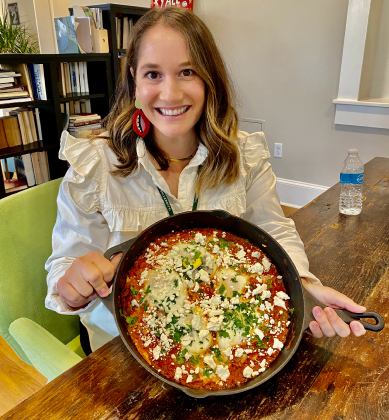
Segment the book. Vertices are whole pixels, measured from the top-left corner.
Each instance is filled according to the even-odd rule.
[[[4,182],[5,192],[8,193],[19,191],[25,189],[27,189],[27,183],[22,182],[17,179],[11,179],[9,180],[4,180]]]
[[[54,18],[58,52],[60,54],[66,54],[79,53],[80,51],[78,45],[76,33],[75,19],[74,16],[65,16],[67,17]]]
[[[93,52],[96,53],[109,53],[108,31],[104,29],[98,29],[94,28],[91,24],[91,30],[93,46]]]
[[[102,122],[101,121],[101,117],[99,117],[88,121],[70,122],[69,125],[69,127],[77,127],[94,124]]]
[[[0,86],[4,84],[12,83],[12,85],[15,81],[15,78],[13,77],[0,77]]]
[[[30,97],[28,97],[26,98],[7,99],[4,99],[0,100],[0,105],[7,104],[22,102],[27,102],[32,101],[32,98]]]
[[[37,152],[38,156],[38,160],[40,167],[40,172],[42,180],[42,183],[47,182],[50,180],[49,168],[48,163],[47,153],[45,152]]]
[[[34,96],[29,68],[27,64],[21,63],[23,64],[11,64],[13,65],[6,64],[2,64],[2,69],[16,72],[17,74],[21,74],[21,75],[18,80],[19,84],[14,86],[12,83],[12,87],[16,87],[23,86],[27,88],[28,89],[23,89],[28,91],[28,93],[30,98],[34,98]],[[5,88],[7,87],[3,85],[1,85]]]
[[[70,76],[72,93],[76,93],[78,92],[77,87],[77,81],[78,75],[76,69],[76,63],[72,62],[73,63],[69,63]]]
[[[96,129],[85,129],[78,131],[70,131],[69,129],[69,134],[76,138],[87,138],[90,136],[97,135],[101,134],[106,131],[105,128],[98,128]]]
[[[10,77],[10,76],[14,77],[18,77],[22,75],[21,74],[14,71],[9,71],[2,69],[0,69],[0,78],[6,77]]]
[[[14,85],[14,83],[4,83],[0,85],[2,87],[0,88],[13,87]]]
[[[4,128],[3,121],[4,120],[0,119],[0,149],[9,147],[7,141],[5,132]]]
[[[38,153],[39,152],[33,152],[35,153],[31,153],[31,157],[33,166],[34,176],[35,174],[36,185],[38,185],[42,183],[42,178],[39,160]]]
[[[69,125],[69,132],[74,131],[76,132],[81,131],[87,129],[96,129],[101,128],[101,124],[90,124],[90,125],[75,127],[70,127]]]
[[[32,134],[32,138],[33,142],[37,142],[38,140],[37,130],[34,118],[34,114],[32,110],[28,110],[26,113],[26,114],[28,117],[29,123],[31,130]]]
[[[0,93],[7,92],[14,92],[23,91],[27,91],[27,87],[23,85],[13,85],[10,87],[0,87]]]
[[[35,108],[35,112],[36,126],[37,130],[38,140],[43,140],[41,124],[40,117],[40,112],[38,108]]]
[[[33,167],[31,156],[30,154],[25,154],[21,156],[23,161],[25,173],[26,178],[28,187],[34,186],[36,183]]]
[[[38,95],[38,99],[43,100],[47,100],[45,81],[44,71],[43,64],[33,64],[34,76]]]
[[[12,116],[14,117],[3,118],[3,123],[6,139],[9,147],[12,147],[17,146],[23,144],[21,136],[17,116]]]
[[[124,18],[123,16],[123,39],[122,48],[125,49],[127,48],[129,37],[129,19],[126,15]]]
[[[27,91],[13,91],[1,92],[0,90],[0,99],[10,99],[24,97],[29,97],[29,95]]]
[[[18,112],[17,115],[20,131],[22,139],[22,144],[25,145],[29,143],[27,128],[25,125],[25,123],[22,112]]]

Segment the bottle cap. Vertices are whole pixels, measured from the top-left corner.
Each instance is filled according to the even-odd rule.
[[[349,155],[354,154],[358,154],[358,150],[356,149],[349,149],[348,152]]]

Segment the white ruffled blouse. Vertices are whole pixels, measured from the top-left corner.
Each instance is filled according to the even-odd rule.
[[[61,137],[60,159],[67,160],[71,166],[61,184],[57,200],[58,212],[52,240],[53,252],[46,264],[48,291],[45,303],[46,307],[61,314],[79,314],[83,323],[88,329],[92,351],[97,349],[118,334],[114,319],[104,305],[96,300],[81,310],[73,310],[59,296],[56,284],[75,259],[92,251],[103,253],[108,249],[135,236],[152,224],[168,216],[166,208],[157,187],[165,192],[175,214],[192,209],[198,167],[207,158],[208,150],[201,143],[196,154],[180,174],[177,198],[172,195],[166,182],[149,159],[143,139],[139,138],[137,145],[138,166],[132,174],[125,178],[112,176],[109,172],[119,163],[115,155],[103,139],[96,139],[92,143],[87,139],[76,139],[65,131]],[[239,131],[237,142],[240,150],[240,172],[238,180],[233,185],[223,185],[200,194],[197,210],[222,209],[256,224],[274,237],[288,253],[299,271],[300,276],[308,278],[314,283],[321,283],[309,270],[309,265],[302,243],[292,220],[284,217],[276,190],[276,178],[267,160],[270,156],[264,134],[260,133],[249,134]]]

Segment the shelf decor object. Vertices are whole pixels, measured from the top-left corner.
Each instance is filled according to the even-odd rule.
[[[158,8],[175,7],[173,6],[184,8],[193,11],[193,1],[195,0],[151,0],[151,8]]]

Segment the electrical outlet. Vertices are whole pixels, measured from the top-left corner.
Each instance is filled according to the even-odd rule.
[[[278,158],[282,158],[282,143],[275,143],[274,146],[274,157]]]

